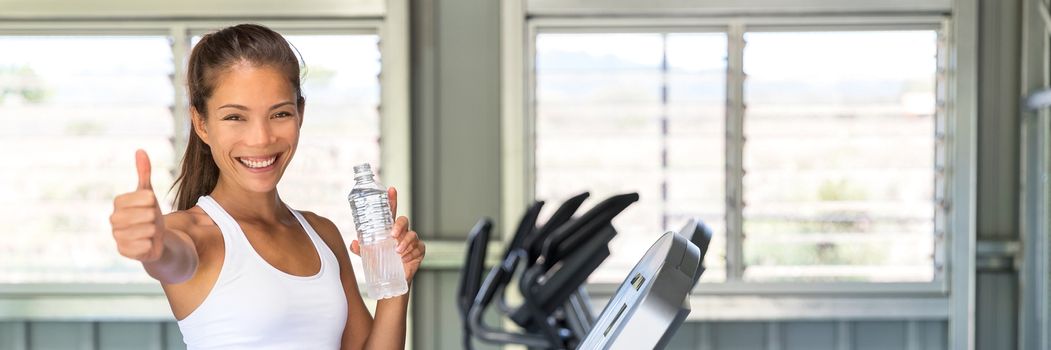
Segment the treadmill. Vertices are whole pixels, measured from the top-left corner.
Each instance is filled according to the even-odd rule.
[[[465,269],[458,301],[465,328],[464,347],[471,349],[470,339],[475,337],[488,342],[525,345],[531,348],[556,349],[652,349],[664,348],[690,312],[688,297],[704,269],[702,261],[712,237],[711,229],[700,219],[691,219],[679,232],[668,232],[659,238],[628,275],[596,320],[589,311],[573,307],[573,296],[588,297],[582,288],[565,287],[584,283],[586,278],[609,253],[606,244],[616,232],[608,221],[638,198],[636,194],[626,194],[608,199],[580,217],[570,220],[571,215],[586,197],[586,193],[567,201],[544,227],[533,229],[542,202],[537,202],[526,211],[502,263],[492,269],[483,283],[478,266],[482,263],[491,223],[483,219],[472,231],[468,241],[468,264],[476,268]],[[487,327],[481,317],[489,303],[502,297],[504,288],[519,264],[524,262],[526,266],[520,287],[525,300],[518,308],[507,307],[500,299],[500,310],[525,329],[525,333],[512,333]],[[535,247],[540,240],[544,243],[542,248]]]
[[[638,200],[638,193],[629,193],[608,198],[578,217],[569,219],[569,215],[587,195],[576,197],[569,201],[567,213],[543,241],[539,257],[522,272],[519,288],[524,300],[522,305],[506,311],[510,319],[524,329],[525,333],[509,332],[488,326],[481,318],[497,295],[501,295],[517,269],[517,265],[530,257],[526,249],[519,249],[524,240],[518,237],[529,236],[523,228],[535,222],[539,208],[535,205],[528,210],[520,227],[508,249],[516,249],[518,253],[504,255],[506,260],[493,268],[482,282],[468,313],[468,325],[473,336],[488,342],[500,344],[520,344],[535,348],[573,349],[586,335],[586,331],[575,326],[582,324],[591,325],[591,311],[584,312],[583,319],[578,319],[576,310],[568,311],[566,306],[576,297],[581,297],[582,286],[587,278],[610,253],[607,244],[617,234],[610,222],[619,213]]]

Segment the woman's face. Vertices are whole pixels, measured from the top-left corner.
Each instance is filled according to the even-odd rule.
[[[212,156],[220,171],[220,179],[252,192],[268,192],[274,190],[295,152],[297,146],[302,118],[303,106],[297,104],[296,93],[288,80],[277,68],[241,63],[232,66],[218,76],[212,97],[207,102],[207,118],[194,117],[194,127],[199,136],[210,146]]]

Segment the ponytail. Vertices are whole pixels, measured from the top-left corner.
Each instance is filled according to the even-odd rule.
[[[175,210],[186,210],[195,206],[198,198],[208,194],[215,188],[219,177],[219,170],[212,157],[209,146],[191,129],[180,172],[173,185],[173,189],[178,186],[174,202]]]

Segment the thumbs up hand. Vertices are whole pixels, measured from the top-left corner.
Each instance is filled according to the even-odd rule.
[[[153,191],[150,179],[151,169],[150,161],[146,152],[140,149],[136,153],[136,166],[138,174],[138,185],[135,191],[119,195],[114,200],[114,210],[110,218],[113,236],[120,254],[126,257],[143,262],[151,262],[160,259],[164,248],[163,239],[166,232],[157,198]]]

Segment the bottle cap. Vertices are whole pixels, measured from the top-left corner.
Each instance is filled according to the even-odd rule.
[[[362,163],[364,164],[357,165],[353,167],[354,175],[355,178],[363,176],[367,176],[371,177],[373,175],[370,164],[366,163]]]

